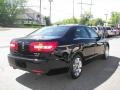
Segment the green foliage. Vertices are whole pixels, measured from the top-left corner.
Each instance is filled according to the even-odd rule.
[[[20,24],[20,27],[29,28],[41,28],[43,26],[36,24],[32,24],[34,25],[28,24],[24,24],[22,27]],[[19,26],[18,25],[18,27],[19,27]]]
[[[81,19],[72,18],[66,19],[65,19],[62,21],[55,23],[56,24],[79,24],[93,26],[97,26],[98,25],[103,26],[105,22],[100,18],[92,19],[90,18],[94,17],[88,12],[86,12],[82,15]]]
[[[89,21],[89,24],[92,26],[99,26],[97,25],[103,26],[105,22],[100,18],[95,18],[97,19],[93,19]]]
[[[120,12],[113,12],[112,11],[111,16],[109,23],[111,26],[117,26],[118,23],[119,25],[120,21]]]
[[[20,13],[22,13],[23,9],[24,8],[20,6],[24,6],[22,5],[27,1],[23,0],[0,0],[0,25],[5,26],[11,25],[14,24],[15,20],[16,20],[16,16]]]
[[[92,17],[92,16],[89,12],[85,12],[82,16],[80,20],[80,24],[87,25],[89,25],[89,22]]]
[[[45,17],[46,22],[46,26],[50,26],[51,24],[50,17]]]
[[[56,24],[78,24],[79,23],[79,19],[73,18],[68,18],[70,19],[65,19],[62,21],[56,22]]]

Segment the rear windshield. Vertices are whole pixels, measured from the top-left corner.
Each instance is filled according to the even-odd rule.
[[[103,30],[102,27],[98,27],[98,30]]]
[[[107,30],[111,30],[111,28],[110,27],[106,27]]]
[[[29,35],[30,36],[60,36],[60,37],[64,36],[67,31],[68,31],[70,27],[66,26],[53,26],[49,27],[45,27],[34,32]]]

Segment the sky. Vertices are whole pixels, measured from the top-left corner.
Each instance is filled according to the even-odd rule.
[[[92,7],[91,13],[92,13],[94,18],[101,18],[105,20],[106,17],[105,14],[108,14],[108,18],[110,17],[111,13],[111,12],[115,11],[120,12],[120,0],[92,0],[93,4]],[[52,22],[55,22],[60,21],[66,18],[70,18],[73,17],[73,0],[53,0],[52,5],[52,13],[51,18]],[[49,16],[49,3],[48,1],[50,0],[41,0],[42,2],[42,9],[41,13],[46,16]],[[74,14],[76,18],[79,18],[81,13],[81,5],[79,3],[82,1],[80,0],[74,0],[74,7],[75,5],[74,9],[75,7],[74,12],[76,14]],[[37,11],[39,11],[40,0],[28,0],[28,6],[32,6],[31,8]],[[85,5],[86,4],[82,5],[83,11],[82,9],[82,13],[87,12],[85,11],[90,11],[90,5]],[[88,3],[90,4],[91,2],[91,0],[82,0],[83,3]]]

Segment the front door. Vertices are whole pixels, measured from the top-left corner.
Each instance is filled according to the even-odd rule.
[[[89,33],[85,27],[79,26],[81,27],[77,27],[74,34],[74,40],[77,45],[79,42],[80,46],[82,43],[83,47],[83,53],[84,57],[88,58],[94,55],[95,53],[94,46],[95,48],[95,43],[90,37]]]
[[[103,41],[102,41],[94,30],[90,28],[87,28],[88,32],[89,32],[91,41],[94,43],[94,47],[95,55],[98,54],[102,54],[104,50],[104,45]]]

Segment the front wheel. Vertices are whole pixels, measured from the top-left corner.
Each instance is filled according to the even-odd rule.
[[[109,56],[109,48],[110,47],[106,46],[104,51],[103,58],[103,59],[107,60]]]
[[[77,79],[80,75],[82,71],[82,65],[83,67],[82,61],[82,57],[80,55],[76,55],[72,60],[71,62],[70,71],[71,76],[73,79]]]

